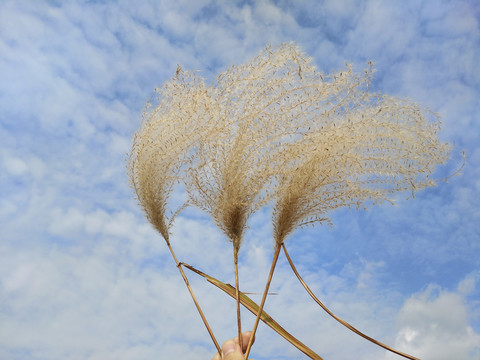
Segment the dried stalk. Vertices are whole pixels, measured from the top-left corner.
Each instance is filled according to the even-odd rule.
[[[261,315],[260,319],[268,326],[311,359],[318,360],[322,360],[322,358],[312,350],[289,333],[264,311],[260,311]],[[190,270],[203,277],[209,282],[220,289],[233,298],[236,299],[236,292],[235,288],[216,279],[185,263],[180,263],[181,266],[184,266]],[[255,315],[259,314],[259,306],[244,293],[240,292],[240,301],[242,305]]]
[[[282,244],[282,248],[293,271],[302,285],[309,294],[322,308],[326,312],[332,317],[347,328],[360,336],[377,345],[387,350],[397,354],[403,357],[413,360],[421,360],[391,347],[376,340],[361,332],[355,328],[347,322],[335,315],[317,298],[299,274],[290,257],[284,244]]]
[[[188,289],[197,309],[202,320],[218,352],[221,353],[221,349],[217,341],[199,304],[196,298],[187,278],[180,264],[177,259],[173,250],[168,240],[166,242],[176,264],[176,266],[179,270],[184,281]]]
[[[271,267],[263,295],[256,317],[249,342],[245,354],[245,358],[247,359],[250,352],[257,329],[258,325],[263,309],[266,299],[275,268],[277,262],[281,247],[277,245],[274,254]]]
[[[189,106],[203,104],[206,109],[209,105],[208,100],[200,97],[204,90],[203,83],[192,73],[184,72],[179,68],[174,78],[165,84],[162,89],[156,90],[158,106],[152,108],[152,99],[148,102],[144,112],[142,126],[134,137],[132,149],[130,153],[128,170],[131,184],[142,207],[148,219],[159,233],[163,236],[206,328],[216,348],[220,353],[221,349],[207,321],[184,272],[180,266],[169,240],[169,231],[174,218],[183,207],[179,208],[169,219],[167,216],[167,202],[175,184],[179,179],[181,172],[188,162],[195,144],[203,136],[210,134],[212,130],[210,124],[205,121],[206,116],[195,115],[197,120],[194,124],[187,121],[179,121],[173,124],[170,120],[184,105]]]
[[[243,340],[241,322],[240,301],[239,279],[238,270],[238,251],[239,250],[234,247],[234,256],[235,278],[235,284],[236,300],[237,322],[238,334],[238,338],[239,344],[241,349],[243,349]]]

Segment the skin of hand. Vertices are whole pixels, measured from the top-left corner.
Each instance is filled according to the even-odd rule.
[[[239,344],[238,337],[233,338],[235,339],[225,341],[222,346],[222,356],[217,353],[211,360],[245,360],[243,353],[245,352],[249,341],[250,340],[251,332],[246,332],[242,334],[243,345],[243,349],[241,349]],[[249,359],[252,360],[254,359]]]

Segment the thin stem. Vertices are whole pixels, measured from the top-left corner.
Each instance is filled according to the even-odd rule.
[[[238,338],[239,344],[241,349],[243,349],[243,339],[241,325],[240,301],[239,281],[238,270],[238,248],[234,246],[234,254],[235,276],[235,288],[236,298],[237,316]]]
[[[252,332],[245,354],[245,359],[247,359],[250,352],[258,325],[263,309],[265,303],[269,288],[273,275],[275,267],[277,262],[281,247],[281,244],[276,244],[275,250],[272,262],[270,271],[264,291],[261,303],[257,314]]]
[[[298,279],[312,298],[332,317],[350,330],[371,342],[383,348],[406,358],[413,360],[419,360],[419,359],[407,354],[403,353],[380,342],[364,334],[342,319],[333,314],[313,293],[307,285],[299,274],[294,265],[288,253],[284,244],[282,244],[283,250],[291,267]]]
[[[268,326],[310,358],[316,360],[322,360],[322,358],[312,350],[289,333],[264,311],[262,311],[261,320]],[[235,299],[235,288],[229,284],[226,284],[218,280],[187,264],[182,262],[180,265],[203,277],[210,283],[226,293],[234,299]],[[255,302],[242,292],[240,292],[240,300],[242,305],[254,315],[257,315],[259,307]]]
[[[179,270],[186,285],[189,291],[197,309],[214,344],[217,349],[218,353],[221,354],[221,349],[215,337],[197,300],[190,285],[181,265],[178,261],[172,248],[168,240],[166,239],[165,239],[168,247],[175,261],[176,265]]]

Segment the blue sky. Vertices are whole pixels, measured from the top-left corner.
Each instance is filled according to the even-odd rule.
[[[269,44],[295,41],[325,73],[342,68],[346,62],[361,70],[370,59],[376,67],[372,90],[413,99],[441,115],[443,126],[440,137],[454,145],[450,161],[435,174],[440,178],[455,172],[462,163],[462,150],[467,154],[462,174],[418,194],[412,201],[398,196],[397,206],[381,205],[365,211],[339,210],[333,214],[334,228],[318,226],[295,232],[287,244],[297,266],[314,291],[334,312],[367,334],[423,359],[479,359],[480,355],[480,127],[480,4],[476,1],[161,1],[4,1],[0,5],[0,359],[210,359],[215,351],[163,241],[145,219],[128,184],[125,167],[132,136],[140,125],[142,108],[154,89],[173,76],[178,63],[188,70],[197,70],[209,81],[232,64],[243,64]],[[326,315],[305,294],[281,256],[271,289],[279,294],[267,299],[266,310],[281,324],[326,359],[399,359],[353,334]],[[190,208],[177,219],[171,241],[179,258],[224,281],[234,283],[230,245],[204,214]],[[273,252],[269,208],[252,217],[240,255],[240,282],[245,291],[262,292]],[[220,343],[236,333],[234,302],[192,274],[190,280]],[[260,325],[252,355],[256,359],[301,359],[306,358],[267,327]],[[253,317],[243,311],[244,328],[253,326]]]

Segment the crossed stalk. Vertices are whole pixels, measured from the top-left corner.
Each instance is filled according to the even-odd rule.
[[[289,333],[267,314],[263,310],[279,255],[282,249],[291,268],[302,285],[309,294],[330,316],[353,332],[371,342],[389,351],[406,358],[413,360],[419,360],[418,358],[395,349],[361,332],[344,320],[334,314],[315,296],[298,272],[283,242],[276,245],[270,270],[260,305],[258,305],[254,302],[245,294],[239,291],[238,280],[238,266],[236,266],[235,287],[226,284],[206,274],[192,266],[183,262],[179,262],[170,244],[169,240],[166,240],[167,245],[193,300],[198,311],[214,345],[221,355],[221,349],[205,316],[196,298],[183,269],[185,267],[195,273],[203,277],[212,284],[218,287],[236,300],[237,308],[238,331],[240,332],[239,341],[241,348],[243,348],[241,332],[241,324],[238,318],[240,315],[239,304],[243,305],[256,316],[250,339],[245,354],[245,359],[248,359],[252,346],[254,337],[260,321],[261,320],[311,359],[319,360],[323,360],[321,356],[316,353]],[[238,265],[238,251],[235,256]]]

